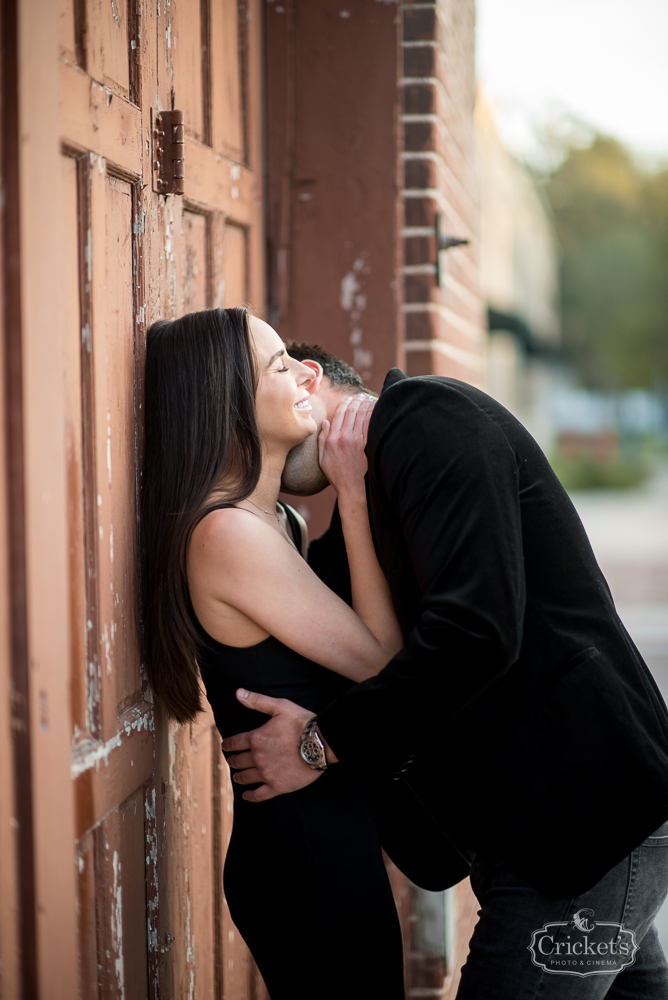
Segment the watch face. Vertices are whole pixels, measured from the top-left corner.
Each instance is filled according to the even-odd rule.
[[[323,748],[318,739],[311,737],[307,737],[301,744],[301,754],[305,762],[311,765],[320,763],[322,756]]]

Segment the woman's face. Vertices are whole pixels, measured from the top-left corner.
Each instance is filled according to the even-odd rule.
[[[250,327],[258,368],[258,384],[256,400],[256,410],[259,430],[262,441],[268,445],[284,446],[290,449],[301,442],[316,431],[316,423],[312,416],[309,398],[309,392],[318,378],[310,368],[289,357],[279,336],[268,324],[256,317],[250,317]]]

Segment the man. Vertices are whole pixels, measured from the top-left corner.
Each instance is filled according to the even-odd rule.
[[[471,861],[471,881],[482,906],[457,1000],[582,997],[668,997],[668,969],[652,921],[668,890],[668,713],[653,679],[621,623],[578,516],[535,441],[511,414],[484,393],[456,380],[432,376],[407,378],[395,368],[387,377],[370,424],[367,449],[369,511],[379,558],[390,585],[407,644],[378,676],[356,686],[313,719],[297,705],[247,693],[248,705],[272,717],[261,729],[223,741],[225,750],[238,750],[236,782],[264,784],[244,795],[254,802],[299,788],[319,777],[317,747],[322,742],[327,765],[342,760],[371,775],[390,768],[405,779],[441,827],[452,883],[463,878]],[[598,927],[580,913],[584,909],[641,944],[626,965],[611,942],[604,942],[607,958],[594,967],[554,959],[567,953],[572,937]],[[341,363],[318,348],[292,344],[293,356],[321,362],[325,374],[312,402],[317,423],[332,415],[342,396],[361,387],[354,372],[341,378]],[[290,456],[284,475],[284,487],[292,493],[314,493],[323,486],[314,435]],[[310,560],[339,594],[346,589],[337,518]],[[551,922],[556,925],[531,952],[536,931]]]

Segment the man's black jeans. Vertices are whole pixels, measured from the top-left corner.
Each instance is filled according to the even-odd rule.
[[[668,996],[668,964],[658,940],[654,919],[668,893],[668,821],[610,871],[592,889],[573,899],[551,899],[541,894],[505,863],[480,857],[471,868],[471,885],[481,905],[480,918],[471,940],[470,953],[463,969],[457,1000],[598,1000],[666,1000]],[[586,832],[573,830],[573,837],[586,836]]]

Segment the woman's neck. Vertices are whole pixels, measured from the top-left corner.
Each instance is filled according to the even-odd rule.
[[[263,510],[275,514],[279,493],[281,488],[281,477],[287,456],[288,450],[268,453],[263,447],[262,452],[262,463],[260,476],[257,485],[248,499]]]

